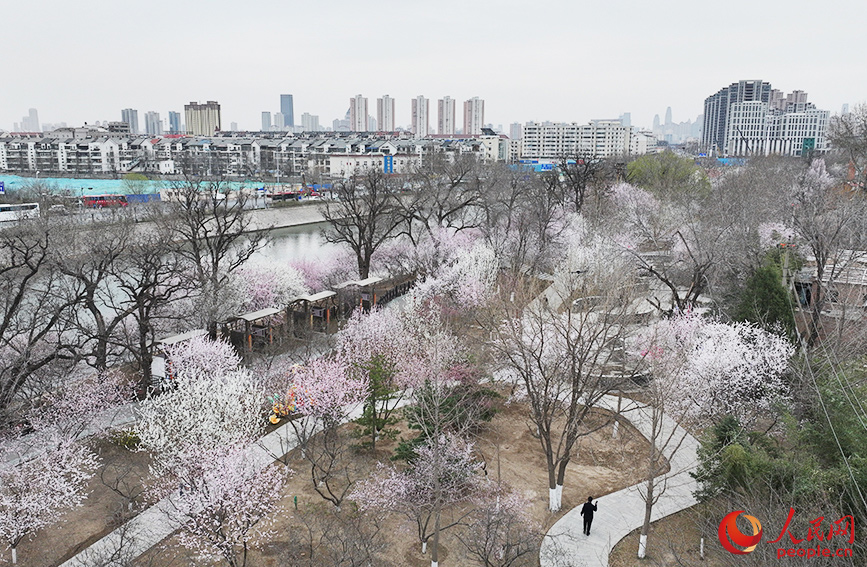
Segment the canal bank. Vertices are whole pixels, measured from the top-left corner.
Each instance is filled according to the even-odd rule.
[[[321,210],[321,201],[310,201],[295,205],[272,208],[253,209],[249,211],[251,222],[249,232],[255,232],[279,228],[287,228],[324,222],[325,218]]]

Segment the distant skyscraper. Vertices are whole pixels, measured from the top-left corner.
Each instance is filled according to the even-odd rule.
[[[844,103],[842,106],[841,114],[844,115],[845,115],[849,114],[849,105],[848,103]]]
[[[383,97],[377,99],[377,119],[378,129],[382,131],[391,132],[395,131],[395,100],[388,95],[384,95]]]
[[[412,131],[415,136],[419,138],[423,138],[428,136],[430,132],[429,117],[429,100],[420,95],[412,100]]]
[[[628,112],[624,113],[620,116],[620,121],[622,125],[626,127],[630,127],[631,125],[631,113]]]
[[[230,130],[234,132],[237,132],[238,130],[238,124],[235,122],[231,122],[230,125]]]
[[[671,107],[667,107],[667,108],[665,116],[665,126],[668,126],[672,124],[672,111]]]
[[[138,113],[136,109],[128,109],[122,109],[122,121],[129,124],[129,130],[130,134],[135,135],[139,133],[138,124]]]
[[[654,132],[660,128],[660,118],[658,114],[654,115],[654,116],[652,128]]]
[[[28,110],[28,116],[22,118],[22,129],[29,132],[40,132],[40,125],[37,111],[34,107]]]
[[[302,119],[302,130],[306,132],[315,132],[321,130],[319,123],[319,115],[312,115],[308,113],[303,113],[301,117]]]
[[[448,96],[446,96],[438,101],[438,118],[437,133],[441,135],[455,135],[455,101]]]
[[[376,118],[370,115],[368,115],[367,127],[367,131],[371,132],[375,132],[378,131],[377,122]]]
[[[284,131],[286,127],[285,120],[285,115],[281,112],[277,113],[274,113],[273,118],[274,120],[273,129],[277,131]]]
[[[216,132],[221,130],[220,106],[218,102],[214,101],[208,101],[204,104],[192,102],[184,106],[187,132],[195,136],[213,136]]]
[[[168,115],[169,117],[169,129],[170,133],[177,133],[181,131],[180,117],[180,113],[172,111],[169,111]]]
[[[145,125],[147,135],[156,136],[162,135],[162,126],[159,113],[152,111],[145,112]]]
[[[360,94],[350,99],[350,108],[349,110],[350,118],[349,131],[363,132],[368,130],[368,99]]]
[[[271,130],[272,123],[271,118],[271,111],[263,111],[261,114],[261,129],[263,132],[267,132]]]
[[[509,138],[513,140],[517,140],[521,139],[523,134],[522,131],[522,125],[519,123],[512,123],[510,126]]]
[[[463,131],[464,135],[480,134],[484,123],[484,100],[474,97],[464,102],[464,124]]]
[[[283,126],[292,128],[295,126],[294,117],[294,109],[293,94],[281,94],[280,99],[280,113],[283,114]]]

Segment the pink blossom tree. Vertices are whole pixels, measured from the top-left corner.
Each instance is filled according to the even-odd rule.
[[[346,361],[349,372],[364,380],[367,386],[365,406],[359,422],[370,437],[371,448],[375,451],[377,438],[383,433],[389,434],[389,426],[396,422],[393,414],[402,398],[402,391],[408,384],[406,379],[411,378],[411,373],[406,372],[406,362],[413,347],[406,319],[395,309],[374,309],[368,314],[355,312],[338,335],[337,351],[342,359]]]
[[[239,310],[249,312],[272,307],[282,308],[297,296],[308,293],[309,289],[304,280],[304,275],[295,268],[287,264],[273,263],[268,265],[258,264],[247,264],[234,273],[234,280],[239,298]]]
[[[481,481],[478,471],[482,465],[472,457],[473,446],[457,437],[444,435],[430,440],[417,451],[417,457],[406,470],[400,471],[383,467],[370,479],[359,483],[351,497],[364,510],[369,508],[396,511],[402,514],[415,523],[419,540],[422,545],[422,553],[426,553],[428,541],[431,543],[431,567],[438,567],[439,537],[441,532],[461,524],[469,512],[459,504],[465,503],[480,489]]]
[[[346,363],[339,359],[318,358],[303,366],[295,366],[290,376],[290,383],[286,385],[287,392],[279,402],[281,406],[301,415],[290,421],[298,440],[302,455],[309,465],[314,488],[324,499],[339,507],[353,484],[357,470],[345,432],[340,430],[339,425],[345,422],[351,412],[366,398],[368,390],[366,377],[350,373]]]
[[[248,453],[244,446],[231,445],[215,451],[199,452],[198,457],[201,468],[181,478],[183,489],[177,494],[171,496],[164,508],[169,517],[181,526],[179,537],[181,544],[195,552],[219,556],[231,567],[246,567],[248,552],[267,540],[274,534],[268,530],[277,518],[274,506],[279,497],[287,475],[280,465],[262,468]]]

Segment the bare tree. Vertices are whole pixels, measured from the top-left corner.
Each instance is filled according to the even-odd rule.
[[[479,225],[486,241],[494,248],[504,264],[514,269],[535,272],[552,268],[551,248],[564,228],[564,211],[558,191],[556,176],[550,173],[541,175],[526,171],[514,171],[502,168],[491,168],[483,180],[480,192],[483,197],[481,204],[483,220]]]
[[[76,299],[64,296],[59,275],[52,265],[53,234],[51,225],[46,222],[32,222],[0,230],[0,354],[0,410],[5,414],[16,397],[28,384],[60,358],[73,358],[75,354],[67,343],[66,326],[67,316]],[[10,417],[3,414],[4,421]]]
[[[261,231],[253,232],[251,215],[246,207],[248,198],[243,190],[232,191],[220,175],[212,172],[221,170],[219,163],[210,163],[217,158],[182,161],[183,180],[173,184],[172,197],[166,205],[155,217],[159,230],[167,231],[185,244],[176,251],[191,265],[191,279],[199,289],[198,300],[199,313],[212,338],[216,338],[218,321],[227,316],[226,307],[231,275],[247,261],[265,243],[265,233]],[[199,176],[200,171],[206,174]]]
[[[334,184],[333,193],[334,199],[326,201],[322,210],[324,218],[330,226],[325,235],[329,242],[347,244],[356,257],[359,276],[362,280],[369,276],[371,259],[375,251],[386,241],[395,237],[404,219],[400,212],[399,195],[400,189],[399,180],[388,176],[376,169],[355,172],[347,179]]]
[[[588,191],[598,183],[602,182],[606,169],[606,161],[591,152],[582,152],[578,151],[561,157],[557,167],[558,180],[564,192],[564,197],[570,199],[575,211],[579,213],[583,212],[588,199]]]
[[[452,160],[440,153],[435,153],[424,164],[416,169],[410,177],[413,191],[403,196],[399,201],[401,212],[405,219],[404,231],[415,245],[418,240],[415,231],[417,225],[429,233],[437,228],[444,227],[459,230],[475,226],[478,221],[481,180],[487,170],[474,156],[468,155],[459,156]]]
[[[865,238],[865,215],[867,208],[862,194],[843,192],[833,178],[826,173],[823,160],[817,160],[805,170],[798,183],[793,189],[793,224],[799,238],[803,240],[815,259],[816,274],[809,303],[810,319],[807,341],[809,345],[814,345],[821,335],[821,314],[829,301],[828,290],[833,288],[837,280],[844,277],[847,271],[867,254],[867,242]]]
[[[829,135],[829,140],[833,146],[844,154],[851,164],[851,183],[862,190],[867,189],[867,104],[858,104],[847,114],[836,116],[832,119]]]
[[[489,329],[493,335],[489,345],[505,372],[520,385],[530,407],[530,420],[545,456],[548,475],[550,511],[559,511],[566,470],[572,458],[577,440],[588,432],[583,426],[585,419],[603,396],[618,386],[619,380],[615,371],[619,360],[625,325],[629,323],[632,308],[629,283],[632,273],[616,269],[601,277],[599,266],[606,262],[616,263],[616,252],[606,258],[598,257],[580,269],[567,268],[560,274],[558,284],[524,308],[520,296],[513,302],[509,296],[501,301],[501,314],[494,317]],[[518,282],[508,286],[510,290],[519,289]],[[571,305],[574,297],[579,297],[577,305]]]

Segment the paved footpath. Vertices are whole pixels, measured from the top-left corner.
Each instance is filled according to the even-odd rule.
[[[581,505],[571,510],[553,525],[543,541],[540,556],[541,567],[608,567],[610,551],[621,539],[643,524],[645,504],[639,492],[644,484],[638,484],[599,498],[590,536],[583,535],[583,519],[580,515]],[[664,418],[661,439],[666,439],[670,433],[671,441],[662,450],[670,464],[670,472],[657,482],[666,488],[652,509],[652,517],[654,521],[697,504],[693,494],[698,484],[689,474],[697,465],[698,441],[670,419]],[[651,414],[647,407],[625,399],[621,413],[644,437],[651,438]],[[606,396],[598,405],[614,411],[617,405],[617,396]],[[637,554],[637,548],[628,552]]]

